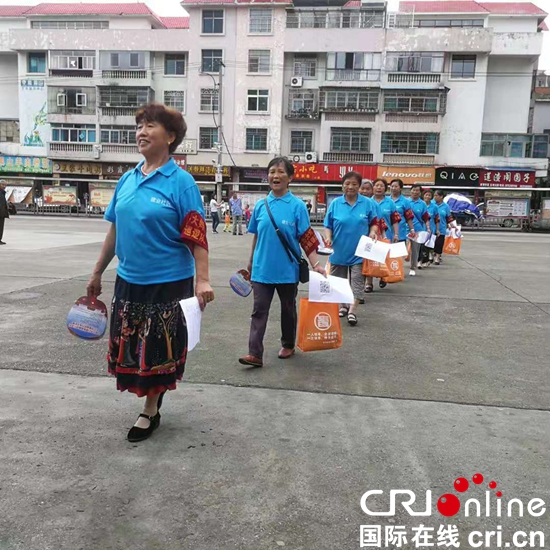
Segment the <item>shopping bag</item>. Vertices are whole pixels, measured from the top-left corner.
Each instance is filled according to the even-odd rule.
[[[389,272],[387,267],[385,263],[381,263],[371,260],[363,259],[362,274],[370,277],[381,278],[389,276]]]
[[[460,251],[462,238],[456,238],[452,236],[446,236],[445,239],[444,246],[443,250],[444,254],[453,255],[459,255]]]
[[[339,313],[339,305],[334,303],[311,302],[306,298],[301,298],[298,321],[297,338],[297,347],[304,352],[332,349],[338,348],[342,346],[342,334]]]
[[[402,257],[394,258],[387,258],[386,265],[388,269],[389,275],[381,279],[385,282],[390,283],[396,283],[401,282],[405,280],[404,266],[404,262]]]

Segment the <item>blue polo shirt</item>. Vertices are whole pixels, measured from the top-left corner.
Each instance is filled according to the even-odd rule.
[[[439,214],[439,212],[437,206],[433,200],[433,198],[429,205],[427,205],[427,210],[430,215],[429,225],[431,233],[436,233],[437,230],[436,225],[436,218]]]
[[[330,264],[348,266],[363,263],[363,258],[356,256],[355,252],[361,236],[369,234],[371,223],[378,220],[379,212],[377,203],[371,199],[358,194],[356,203],[352,205],[342,196],[332,201],[324,220],[324,226],[332,231],[333,253],[330,257]]]
[[[263,199],[256,204],[252,213],[248,227],[248,232],[257,235],[257,243],[254,251],[251,280],[255,282],[267,284],[286,284],[297,283],[299,279],[299,269],[297,261],[289,258],[277,234],[265,207],[265,203]],[[299,239],[310,227],[310,220],[307,209],[303,201],[297,198],[289,191],[283,197],[277,198],[271,192],[267,198],[270,209],[276,224],[288,243],[297,254],[301,255]]]
[[[405,211],[411,209],[410,201],[406,196],[401,195],[396,199],[391,198],[395,205],[397,210],[401,217],[401,221],[399,223],[399,240],[402,241],[406,240],[410,229],[407,221],[405,217]]]
[[[433,204],[437,207],[440,219],[439,226],[439,230],[441,235],[445,235],[447,228],[448,223],[447,220],[450,215],[451,217],[451,211],[448,205],[443,201],[439,206],[434,200]]]
[[[192,176],[177,166],[172,158],[167,163],[146,177],[141,172],[142,161],[132,170],[123,175],[117,185],[114,196],[105,213],[105,219],[116,225],[116,254],[119,259],[117,274],[129,283],[144,285],[171,282],[193,277],[195,273],[194,257],[188,247],[181,238],[182,224],[187,214],[194,210],[204,217],[202,199],[198,188]]]
[[[419,199],[415,200],[409,198],[410,207],[414,214],[413,222],[415,231],[417,232],[422,231],[426,231],[429,229],[426,224],[423,218],[428,211],[427,206],[423,200]]]
[[[379,203],[374,199],[378,206],[379,211],[379,215],[383,218],[387,226],[386,233],[386,238],[392,240],[394,237],[393,224],[391,220],[393,213],[398,213],[397,206],[391,198],[386,196],[383,200]]]

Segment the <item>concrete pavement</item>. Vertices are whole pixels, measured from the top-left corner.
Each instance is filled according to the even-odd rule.
[[[421,272],[417,278],[368,295],[356,328],[344,326],[344,346],[336,351],[298,355],[286,363],[276,359],[279,309],[275,306],[266,339],[267,363],[265,369],[244,369],[234,359],[245,352],[251,299],[238,299],[227,286],[229,275],[245,263],[251,238],[220,235],[211,237],[211,272],[217,298],[205,315],[203,331],[208,336],[189,358],[186,381],[165,403],[161,428],[150,441],[134,446],[123,439],[140,409],[135,397],[115,392],[113,380],[105,376],[105,342],[80,342],[65,331],[65,317],[72,301],[84,292],[86,279],[99,251],[106,224],[100,220],[41,219],[20,217],[10,219],[0,257],[0,480],[0,550],[87,549],[194,549],[233,548],[257,550],[282,547],[307,550],[359,548],[359,526],[365,524],[418,526],[451,523],[445,517],[411,518],[400,509],[395,518],[368,517],[358,505],[362,494],[369,489],[412,489],[419,495],[431,488],[435,500],[444,492],[452,492],[454,478],[481,472],[497,481],[505,496],[528,500],[537,496],[550,503],[548,400],[548,337],[550,325],[550,235],[507,233],[467,233],[460,258],[447,258],[442,266]],[[513,530],[545,530],[549,512],[542,518],[502,518],[501,523],[508,537]],[[462,548],[469,548],[465,535],[473,529],[495,529],[495,518],[466,518],[452,518],[464,535]],[[104,301],[110,300],[115,273],[106,273]]]

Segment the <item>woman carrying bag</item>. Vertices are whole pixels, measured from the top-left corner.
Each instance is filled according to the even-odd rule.
[[[306,283],[309,269],[306,262],[302,257],[300,247],[304,250],[314,271],[326,276],[324,268],[320,264],[317,254],[319,243],[315,234],[311,227],[307,208],[303,201],[295,197],[288,189],[294,173],[294,167],[287,158],[277,157],[268,164],[268,179],[271,191],[266,199],[257,203],[252,213],[248,230],[254,236],[248,270],[251,274],[254,300],[249,339],[249,353],[239,359],[240,364],[262,368],[264,349],[263,341],[273,297],[276,290],[281,303],[281,341],[282,347],[277,356],[281,359],[287,359],[295,353],[295,346],[297,323],[296,299],[299,280]]]

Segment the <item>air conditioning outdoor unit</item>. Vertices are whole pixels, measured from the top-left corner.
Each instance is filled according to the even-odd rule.
[[[301,76],[295,76],[291,78],[291,87],[293,87],[297,88],[302,87],[303,83],[303,77]]]
[[[304,155],[304,159],[306,163],[316,163],[317,161],[317,153],[315,152],[306,152]]]

